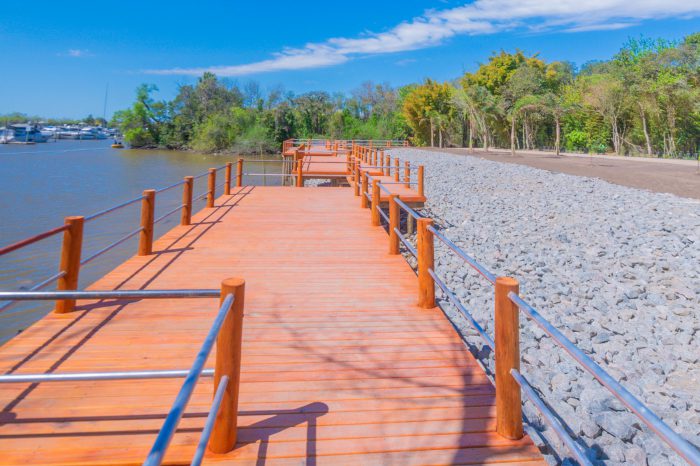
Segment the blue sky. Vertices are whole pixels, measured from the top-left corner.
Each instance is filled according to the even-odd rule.
[[[70,3],[50,1],[4,2],[0,8],[0,114],[16,111],[55,117],[102,116],[105,92],[108,85],[107,115],[130,104],[136,87],[142,82],[154,83],[161,89],[157,97],[172,98],[179,84],[191,83],[207,68],[240,83],[255,79],[265,89],[280,85],[296,94],[310,90],[349,91],[367,80],[401,85],[431,77],[440,80],[452,79],[485,61],[493,50],[521,48],[529,53],[539,52],[546,60],[568,60],[580,64],[590,60],[609,58],[630,35],[677,39],[700,30],[700,0],[474,0],[470,1],[436,0],[389,2],[358,0],[351,2],[207,1],[137,1]]]

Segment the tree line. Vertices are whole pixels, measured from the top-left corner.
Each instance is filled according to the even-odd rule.
[[[384,139],[408,139],[415,145],[524,149],[548,148],[557,151],[584,151],[673,156],[697,154],[700,143],[700,32],[678,41],[631,39],[610,60],[587,63],[578,69],[569,62],[549,62],[521,51],[493,53],[478,69],[449,82],[430,80],[393,89],[390,85],[367,82],[349,94],[318,91],[296,95],[279,87],[263,93],[257,83],[250,82],[242,86],[219,79],[211,73],[205,73],[196,84],[180,86],[177,96],[171,101],[154,100],[155,86],[143,85],[138,88],[135,103],[128,109],[116,113],[114,119],[131,145],[138,147],[155,146],[202,151],[275,152],[286,138]]]

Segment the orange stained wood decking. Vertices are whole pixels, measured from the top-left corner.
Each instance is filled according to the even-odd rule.
[[[216,207],[199,212],[189,227],[177,226],[155,243],[153,256],[133,257],[94,284],[91,289],[127,289],[218,288],[223,278],[241,275],[246,281],[242,377],[237,450],[220,457],[207,452],[205,463],[290,465],[305,464],[361,465],[462,464],[543,462],[529,437],[513,442],[495,434],[494,389],[439,309],[424,310],[416,307],[417,278],[402,257],[387,255],[387,236],[381,228],[371,226],[366,210],[360,208],[350,188],[243,187],[217,200]],[[183,380],[179,379],[129,381],[69,382],[1,385],[0,444],[1,464],[139,464],[146,456]],[[0,367],[3,373],[72,372],[189,368],[217,311],[218,299],[81,302],[74,313],[47,316],[0,348]],[[201,378],[165,459],[168,464],[189,464],[212,400],[212,378]]]

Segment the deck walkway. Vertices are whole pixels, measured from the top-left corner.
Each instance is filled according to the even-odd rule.
[[[204,462],[238,464],[365,464],[462,464],[543,462],[528,436],[519,441],[506,440],[494,433],[494,389],[439,309],[425,310],[416,307],[416,277],[402,257],[387,255],[387,236],[380,228],[370,226],[369,217],[349,188],[243,187],[217,200],[217,207],[199,212],[191,226],[178,226],[156,242],[153,256],[133,257],[93,285],[91,289],[130,289],[217,288],[224,277],[239,276],[246,278],[246,294],[238,448],[226,456],[207,455]],[[181,379],[137,381],[62,382],[1,385],[0,444],[1,464],[138,464],[144,460],[180,386]],[[217,300],[179,300],[83,302],[76,312],[62,315],[51,314],[0,348],[0,370],[4,373],[67,372],[189,368],[218,308]],[[166,463],[189,465],[213,396],[212,378],[201,379],[166,456]]]

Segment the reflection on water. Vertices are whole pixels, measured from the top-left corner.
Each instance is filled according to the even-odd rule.
[[[61,141],[34,145],[0,145],[0,171],[3,181],[0,187],[0,247],[62,224],[66,215],[88,215],[140,195],[144,189],[156,189],[170,185],[187,176],[206,172],[209,167],[219,167],[239,156],[216,156],[174,151],[111,149],[111,141]],[[28,247],[0,257],[0,290],[25,289],[57,272],[60,250],[61,234]],[[82,258],[88,256],[137,228],[139,223],[139,202],[86,224]],[[0,314],[0,344],[41,317],[52,307],[52,303],[29,302],[17,304]],[[80,287],[88,285],[135,253],[138,239],[134,237],[81,269]],[[156,218],[181,204],[181,188],[175,188],[158,195],[156,201]],[[244,157],[253,163],[246,163],[245,171],[249,173],[281,173],[282,163],[254,163],[256,157]],[[179,215],[175,214],[156,225],[156,236],[160,235],[179,223]],[[272,176],[264,178],[244,179],[244,183],[278,185],[283,178]],[[207,190],[207,178],[195,179],[195,198]],[[204,207],[204,199],[194,205],[195,212]],[[217,184],[223,183],[223,170],[217,174]],[[280,157],[263,156],[267,159]]]

